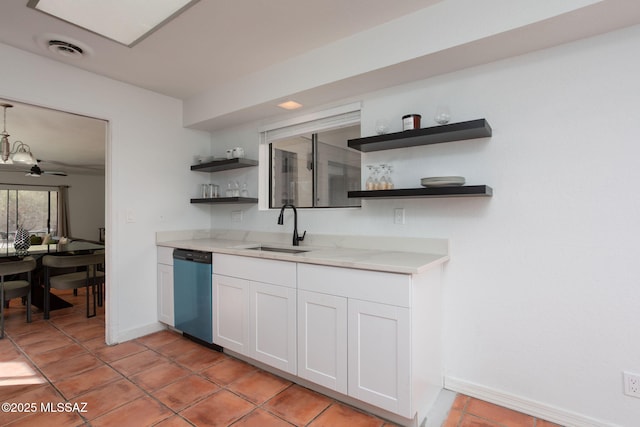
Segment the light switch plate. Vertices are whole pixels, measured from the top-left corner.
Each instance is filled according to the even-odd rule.
[[[394,211],[394,223],[397,224],[405,224],[405,212],[404,208],[395,208]]]
[[[126,212],[126,219],[125,219],[127,223],[134,223],[136,222],[136,218],[135,211],[132,209],[127,209]]]

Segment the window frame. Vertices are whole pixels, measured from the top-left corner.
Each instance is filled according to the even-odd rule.
[[[19,193],[23,191],[30,191],[42,193],[47,193],[47,215],[46,224],[47,230],[45,234],[51,234],[53,230],[57,230],[57,223],[53,224],[51,223],[52,205],[52,193],[56,193],[56,208],[55,217],[57,222],[58,206],[59,188],[54,186],[19,184],[0,184],[0,193],[6,191],[7,203],[7,208],[9,207],[10,192],[15,191],[16,226],[20,225],[19,210],[20,200]],[[6,245],[10,244],[9,236],[13,231],[9,229],[11,209],[7,209],[6,215],[6,217],[0,218],[4,228],[6,225],[7,241],[0,239],[0,246],[4,247]],[[31,236],[33,230],[27,230]],[[0,196],[4,196],[2,193]]]
[[[304,134],[311,134],[346,126],[361,125],[361,102],[316,112],[267,125],[259,129],[260,136],[259,145],[258,210],[275,210],[280,208],[270,207],[271,187],[270,183],[271,157],[270,143],[275,141]],[[302,207],[299,209],[358,209],[362,206],[347,206],[345,207]]]

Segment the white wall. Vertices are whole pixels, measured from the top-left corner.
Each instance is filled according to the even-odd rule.
[[[180,101],[108,79],[0,44],[0,56],[12,67],[5,67],[0,80],[0,97],[108,120],[110,133],[107,148],[106,204],[107,254],[107,338],[109,342],[123,341],[157,329],[156,290],[156,259],[155,232],[159,230],[177,230],[209,227],[210,221],[208,213],[192,208],[188,201],[200,178],[188,170],[195,154],[208,154],[210,150],[210,134],[182,128],[182,108]],[[135,222],[126,222],[127,212]]]
[[[450,238],[452,257],[445,270],[445,355],[447,386],[573,425],[636,425],[640,401],[623,395],[622,370],[640,373],[640,342],[638,338],[640,202],[635,186],[640,180],[640,102],[640,27],[633,28],[369,95],[363,99],[362,135],[373,135],[376,118],[388,117],[398,131],[402,114],[422,113],[424,126],[431,125],[437,103],[449,103],[454,122],[485,117],[494,129],[493,138],[363,154],[363,164],[391,161],[395,167],[394,177],[397,187],[417,187],[422,176],[465,175],[469,184],[487,184],[495,188],[493,198],[383,200],[365,201],[362,209],[300,211],[299,229],[314,233],[331,233],[437,237]],[[281,231],[275,211],[259,212],[256,207],[233,206],[212,209],[214,227]],[[237,145],[243,145],[251,158],[257,156],[257,125],[214,133],[214,151]],[[406,225],[393,225],[393,208],[406,208]],[[244,222],[232,224],[230,211],[244,209]],[[258,180],[256,171],[244,171],[240,179]],[[250,189],[257,191],[257,182],[250,181]]]
[[[99,240],[99,227],[105,227],[105,177],[93,175],[69,175],[65,177],[43,175],[38,178],[26,177],[24,173],[10,172],[0,172],[0,182],[10,184],[49,186],[55,187],[63,185],[69,186],[69,212],[71,224],[71,237],[92,240]]]
[[[83,175],[70,175],[67,177],[58,177],[63,179],[68,178],[69,186],[68,192],[69,198],[70,223],[71,237],[78,238],[99,241],[99,228],[105,227],[105,212],[106,208],[105,203],[106,199],[105,194],[105,176]]]

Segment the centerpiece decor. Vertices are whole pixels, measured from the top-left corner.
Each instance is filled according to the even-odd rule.
[[[14,245],[15,250],[17,256],[23,256],[27,255],[29,247],[31,245],[29,232],[22,227],[23,226],[18,225],[15,238]]]

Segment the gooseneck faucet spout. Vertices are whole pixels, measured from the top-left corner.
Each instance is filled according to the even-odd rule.
[[[281,208],[277,223],[280,225],[284,225],[284,213],[285,209],[289,207],[293,210],[294,216],[293,243],[294,246],[299,246],[299,242],[304,240],[306,233],[306,229],[301,237],[299,237],[297,229],[297,210],[293,204],[285,204]]]

